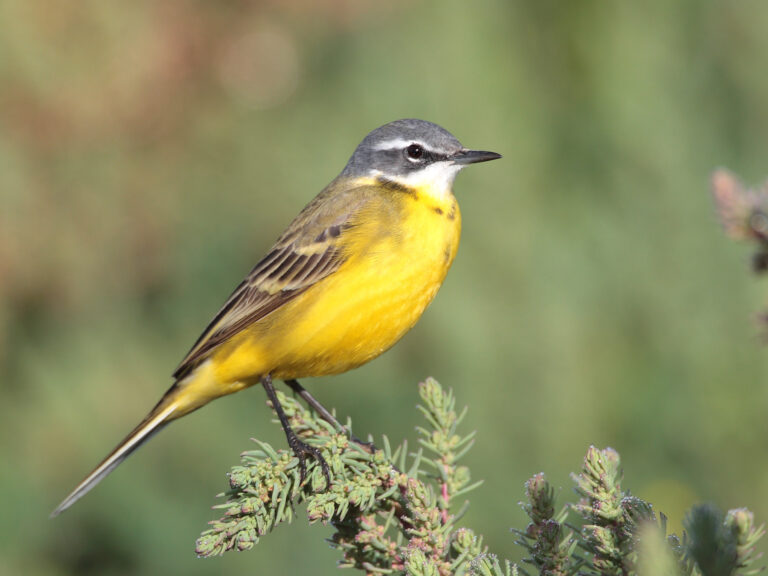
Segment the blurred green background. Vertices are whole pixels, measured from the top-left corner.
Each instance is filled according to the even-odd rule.
[[[666,511],[675,530],[693,501],[752,507],[761,522],[768,517],[768,354],[754,316],[765,307],[765,285],[749,274],[749,249],[729,242],[719,230],[708,189],[709,174],[723,164],[753,183],[768,176],[768,5],[763,1],[474,1],[356,2],[351,0],[121,3],[6,0],[0,11],[0,573],[33,575],[96,574],[335,574],[338,555],[323,542],[332,530],[298,521],[271,534],[249,552],[201,562],[193,554],[194,539],[216,513],[209,508],[252,435],[284,446],[259,388],[220,400],[165,430],[72,510],[51,522],[47,514],[146,412],[171,383],[169,374],[229,293],[303,205],[335,176],[366,132],[394,118],[420,117],[442,124],[468,146],[499,151],[505,159],[466,171],[455,184],[464,219],[463,243],[447,282],[419,325],[391,352],[351,374],[304,383],[322,402],[354,420],[357,433],[414,439],[416,382],[432,374],[470,406],[466,429],[478,429],[477,445],[466,461],[485,485],[474,494],[466,523],[484,535],[494,553],[517,558],[508,527],[525,525],[518,503],[526,477],[543,469],[571,500],[570,470],[577,469],[589,443],[614,446],[624,456],[627,488]]]

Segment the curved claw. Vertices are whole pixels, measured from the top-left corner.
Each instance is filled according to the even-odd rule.
[[[305,443],[298,438],[291,427],[288,419],[278,399],[273,386],[271,376],[268,374],[261,378],[262,384],[273,407],[277,414],[287,439],[288,443],[294,454],[299,459],[300,475],[300,484],[304,482],[306,475],[306,455],[311,455],[320,465],[326,480],[326,489],[330,488],[331,482],[330,469],[326,461],[318,449]]]
[[[306,477],[306,456],[309,455],[313,457],[320,466],[323,474],[326,480],[326,488],[331,486],[330,469],[320,450],[303,442],[296,437],[294,433],[288,440],[289,445],[295,456],[299,459],[300,477],[300,483],[303,484]]]
[[[350,440],[358,445],[364,449],[368,453],[372,454],[378,450],[378,449],[373,441],[364,441],[351,434],[350,435]]]

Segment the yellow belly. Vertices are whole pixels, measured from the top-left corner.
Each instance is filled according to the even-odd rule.
[[[373,359],[396,343],[417,321],[436,294],[456,254],[460,233],[460,214],[453,195],[440,201],[425,194],[403,195],[396,220],[385,224],[394,228],[384,233],[363,225],[351,236],[348,259],[340,269],[293,300],[222,345],[211,357],[216,380],[222,385],[232,383],[232,391],[254,383],[266,373],[279,380],[327,375],[347,371]]]

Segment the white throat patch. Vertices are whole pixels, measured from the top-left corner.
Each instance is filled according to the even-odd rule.
[[[428,165],[407,175],[391,175],[383,174],[377,170],[372,171],[371,176],[375,177],[384,175],[387,179],[405,186],[416,188],[439,200],[443,200],[449,197],[452,193],[452,186],[457,174],[465,166],[449,161],[439,161]]]

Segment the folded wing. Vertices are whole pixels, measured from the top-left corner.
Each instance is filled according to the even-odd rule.
[[[244,329],[282,306],[337,270],[346,259],[343,248],[346,232],[355,225],[355,217],[371,196],[365,188],[358,188],[339,193],[329,188],[309,204],[297,217],[268,253],[239,285],[190,350],[173,375],[177,379],[181,379],[197,366],[215,348]]]

